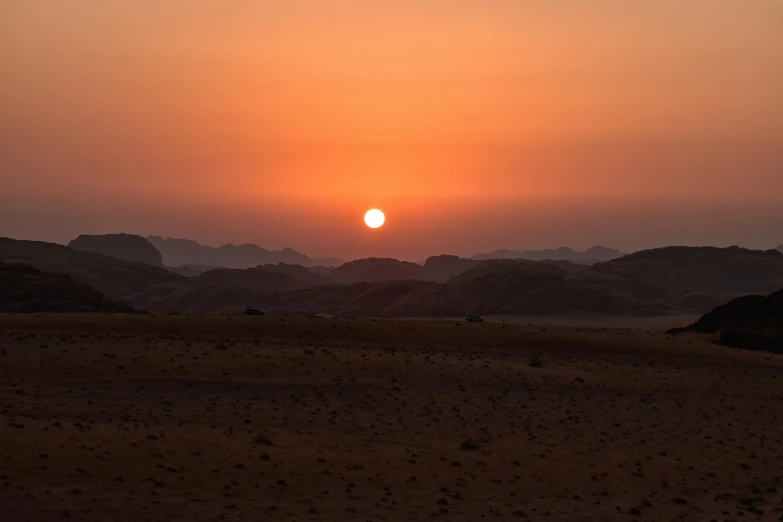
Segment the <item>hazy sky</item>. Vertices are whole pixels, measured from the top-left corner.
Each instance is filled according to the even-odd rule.
[[[736,244],[765,249],[783,243],[783,0],[269,0],[1,0],[0,5],[0,235],[66,242],[80,233],[124,232],[193,238],[208,244],[255,242],[269,248],[292,247],[314,256],[391,256],[413,260],[441,252],[468,254],[500,248],[585,247],[598,243],[629,250],[672,244]],[[362,214],[372,206],[385,210],[388,224],[374,232],[363,227]]]

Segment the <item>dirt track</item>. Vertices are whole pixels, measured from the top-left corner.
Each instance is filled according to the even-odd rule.
[[[0,520],[481,520],[778,520],[782,514],[783,357],[718,348],[698,336],[674,340],[660,333],[629,329],[432,322],[263,317],[6,315],[0,323]],[[542,368],[529,363],[541,352]]]

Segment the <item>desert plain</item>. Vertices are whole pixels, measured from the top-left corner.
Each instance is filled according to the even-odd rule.
[[[705,335],[668,336],[662,326],[505,322],[468,323],[460,320],[388,320],[269,316],[259,317],[120,314],[10,314],[0,316],[0,521],[85,521],[347,520],[368,521],[455,520],[638,521],[783,520],[783,356],[719,347]]]

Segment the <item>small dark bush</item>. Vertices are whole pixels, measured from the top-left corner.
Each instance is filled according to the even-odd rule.
[[[271,440],[271,439],[264,435],[259,435],[254,439],[254,443],[258,445],[273,446],[274,446],[274,444]]]
[[[462,442],[460,446],[462,450],[478,450],[480,446],[474,441],[470,437]]]

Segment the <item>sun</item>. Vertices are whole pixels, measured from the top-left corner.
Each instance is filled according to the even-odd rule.
[[[385,221],[385,217],[384,213],[380,210],[376,209],[371,209],[366,212],[364,218],[365,223],[368,227],[373,228],[378,228],[382,226]]]

